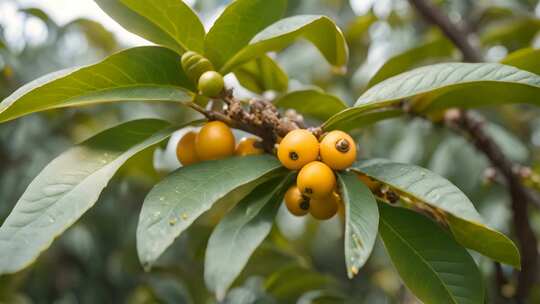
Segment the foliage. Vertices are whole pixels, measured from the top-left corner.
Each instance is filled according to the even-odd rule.
[[[0,227],[0,276],[0,301],[16,302],[20,295],[11,292],[38,256],[48,250],[31,269],[36,279],[52,267],[40,263],[59,247],[52,242],[62,234],[71,259],[92,261],[79,247],[84,239],[90,248],[96,235],[122,241],[99,250],[114,252],[107,259],[120,261],[120,269],[108,269],[116,281],[128,280],[122,295],[116,297],[136,303],[153,301],[199,303],[217,300],[226,303],[321,303],[370,301],[368,294],[396,299],[398,292],[387,279],[377,280],[382,265],[389,266],[377,235],[403,283],[423,303],[483,303],[493,297],[487,287],[486,258],[504,264],[505,273],[521,267],[520,252],[506,233],[510,233],[507,223],[481,214],[493,197],[502,198],[500,185],[481,186],[480,174],[488,165],[453,134],[406,118],[423,116],[440,123],[444,111],[453,108],[478,108],[499,123],[487,126],[488,132],[512,159],[536,165],[531,138],[538,137],[537,106],[540,102],[539,51],[530,45],[540,29],[537,17],[505,10],[494,12],[484,8],[477,18],[482,47],[500,45],[513,52],[498,63],[433,62],[456,61],[456,48],[441,34],[417,25],[410,14],[379,16],[373,11],[351,19],[350,8],[338,1],[332,14],[341,22],[349,11],[350,26],[345,34],[330,16],[293,13],[304,8],[297,1],[236,0],[226,6],[207,31],[199,14],[182,0],[96,0],[99,6],[125,28],[157,45],[128,48],[81,68],[63,69],[27,82],[39,75],[24,76],[14,85],[7,72],[11,65],[2,66],[1,93],[11,92],[0,104],[1,132],[22,130],[18,123],[35,119],[40,127],[54,121],[69,121],[69,130],[83,124],[65,113],[84,116],[84,120],[100,126],[109,108],[125,110],[147,101],[157,117],[127,116],[105,124],[111,128],[89,127],[94,134],[80,143],[81,136],[61,136],[62,142],[74,140],[80,142],[53,160],[35,177]],[[297,174],[284,169],[272,153],[207,161],[153,175],[157,148],[178,130],[199,125],[192,108],[212,119],[201,107],[203,96],[180,62],[186,51],[195,51],[208,59],[219,74],[235,77],[243,88],[226,83],[234,91],[243,89],[260,99],[268,99],[288,117],[305,116],[308,127],[321,123],[321,132],[338,129],[354,132],[363,156],[350,169],[337,172],[338,188],[343,201],[343,217],[319,226],[312,221],[299,222],[280,211],[283,195]],[[388,26],[395,35],[405,28],[417,37],[417,44],[386,60],[363,85],[355,84],[354,74],[363,73],[366,44],[377,44],[367,31],[378,24]],[[57,36],[47,43],[56,53],[60,38],[72,27],[86,35],[88,41],[109,54],[118,45],[100,25],[81,18],[61,28],[41,10],[27,8],[21,12],[39,19]],[[294,49],[301,48],[310,64],[325,68],[326,78],[313,78],[310,86],[295,83],[294,72],[283,57],[296,57]],[[114,192],[117,198],[130,197],[121,188],[137,189],[136,202],[148,190],[140,211],[127,204],[119,206],[130,209],[124,228],[117,222],[123,213],[116,208],[89,210],[99,200],[114,203],[107,193]],[[4,42],[0,47],[1,63],[29,64],[29,54],[12,52]],[[304,227],[304,238],[289,237],[291,222]],[[225,93],[211,99],[213,106],[229,102]],[[365,272],[373,276],[369,283],[355,275]],[[100,260],[96,276],[102,275],[107,263]],[[146,177],[139,187],[132,184],[139,174]],[[9,139],[4,135],[0,144],[0,157]],[[323,233],[339,231],[335,242]],[[101,216],[113,218],[102,228]],[[126,279],[125,271],[137,274],[134,279]],[[105,293],[86,299],[95,303]],[[364,90],[356,100],[353,88]],[[516,103],[515,113],[503,110]],[[0,174],[0,186],[9,185]],[[135,251],[145,271],[136,263]],[[497,205],[505,211],[504,198]],[[235,97],[251,105],[241,94]],[[317,51],[310,59],[307,49]],[[510,133],[502,126],[515,127]],[[43,111],[39,116],[22,117]],[[338,229],[328,229],[333,222]]]

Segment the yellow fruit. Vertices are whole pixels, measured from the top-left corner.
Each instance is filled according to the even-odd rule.
[[[284,198],[287,209],[295,216],[302,216],[308,213],[310,205],[309,198],[303,196],[299,189],[295,186],[291,186],[287,191]]]
[[[282,139],[278,147],[277,155],[283,166],[289,169],[294,170],[300,169],[305,165],[317,159],[319,152],[319,144],[317,138],[310,132],[304,129],[298,129],[290,132]]]
[[[257,139],[252,137],[246,137],[241,140],[237,146],[235,151],[235,155],[239,156],[258,155],[263,154],[264,150],[258,147],[256,147],[256,143],[260,143],[261,142]]]
[[[207,160],[214,160],[232,156],[235,148],[235,138],[230,128],[224,123],[220,121],[213,121],[204,125],[196,136],[195,143],[196,152],[200,160],[206,161]]]
[[[314,161],[302,167],[297,177],[297,186],[304,195],[315,198],[321,198],[329,196],[332,192],[336,185],[336,181],[334,173],[330,167],[323,163],[318,161]]]
[[[178,159],[181,164],[185,166],[197,163],[199,159],[196,152],[195,145],[195,140],[197,133],[192,131],[185,134],[177,144],[176,154]]]
[[[332,131],[325,135],[320,144],[320,150],[321,160],[333,169],[338,170],[342,170],[351,166],[356,159],[357,152],[355,143],[351,136],[344,132],[340,131]]]
[[[339,195],[334,192],[327,197],[319,198],[312,198],[310,201],[310,207],[309,211],[311,215],[315,218],[319,220],[326,220],[331,218],[338,212],[339,204]]]

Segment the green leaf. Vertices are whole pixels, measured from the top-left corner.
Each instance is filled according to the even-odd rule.
[[[523,18],[519,19],[511,19],[497,23],[492,26],[487,27],[486,30],[480,33],[480,42],[485,45],[503,45],[511,50],[514,50],[529,46],[540,29],[540,19],[534,18]]]
[[[275,216],[281,204],[286,185],[289,179],[283,180],[285,176],[281,176],[257,187],[226,215],[215,228],[208,242],[205,260],[205,279],[207,287],[216,293],[217,299],[221,301],[225,296],[226,292],[245,266],[254,251],[270,233]]]
[[[193,100],[193,94],[184,88],[193,89],[193,85],[181,69],[179,55],[165,48],[150,46],[129,49],[115,54],[96,64],[52,73],[31,82],[20,88],[0,103],[0,122],[8,121],[27,114],[51,109],[119,101],[168,101],[184,103]]]
[[[169,245],[203,213],[208,210],[219,201],[236,199],[239,193],[243,195],[249,193],[254,187],[281,172],[283,169],[275,157],[265,155],[261,156],[241,157],[233,157],[221,160],[203,162],[181,168],[174,172],[153,188],[144,201],[137,230],[137,248],[141,262],[147,269],[166,250]]]
[[[410,49],[389,59],[384,64],[369,81],[368,87],[371,87],[380,82],[386,79],[406,71],[414,67],[417,67],[428,61],[436,59],[449,58],[453,53],[455,49],[450,41],[442,36],[427,42],[419,46]]]
[[[161,142],[170,136],[174,129],[168,128],[169,124],[161,120],[145,119],[125,123],[105,131],[93,137],[64,153],[50,163],[32,182],[19,200],[11,213],[0,228],[0,256],[9,258],[0,259],[0,274],[11,273],[19,271],[34,261],[40,253],[50,246],[54,239],[63,232],[85,213],[97,201],[100,194],[109,181],[123,164],[136,154]]]
[[[187,4],[180,0],[163,0],[159,1],[143,0],[96,0],[97,4],[108,14],[119,23],[128,30],[138,35],[159,45],[165,46],[181,54],[187,50],[191,50],[202,53],[204,49],[204,44],[205,30],[198,17]]]
[[[508,65],[540,75],[540,60],[537,59],[540,58],[540,49],[526,48],[514,52],[510,54],[501,61],[502,64]]]
[[[415,69],[390,78],[372,87],[360,96],[354,107],[345,110],[331,117],[323,126],[325,130],[335,129],[337,125],[344,129],[349,130],[365,125],[362,120],[366,113],[399,111],[401,101],[410,101],[414,112],[425,113],[440,111],[452,107],[464,107],[468,108],[506,103],[521,103],[540,104],[540,76],[535,74],[512,67],[495,63],[445,63],[427,66]],[[387,118],[383,114],[381,118]]]
[[[240,84],[244,87],[253,92],[260,94],[272,90],[279,92],[285,92],[288,87],[288,76],[276,62],[265,54],[263,56],[246,63],[233,71]]]
[[[326,120],[331,116],[347,108],[347,105],[338,97],[325,93],[322,90],[308,89],[304,90],[294,91],[281,96],[274,101],[274,104],[278,107],[286,109],[293,109],[297,111],[301,114],[306,115],[321,120]]]
[[[389,255],[400,276],[409,289],[424,303],[452,303],[459,304],[484,303],[484,288],[482,276],[472,258],[465,249],[455,242],[452,237],[434,223],[425,217],[409,210],[391,207],[380,203],[380,234]]]
[[[90,19],[84,18],[78,18],[68,23],[62,27],[62,34],[65,34],[71,28],[75,27],[86,36],[87,39],[93,46],[98,47],[109,53],[112,52],[118,48],[118,44],[115,37],[113,33],[108,30],[100,23]]]
[[[332,278],[310,269],[293,264],[283,267],[267,277],[264,288],[268,293],[277,298],[279,303],[296,303],[296,300],[303,294],[308,291],[318,289],[323,289],[328,286],[335,285],[335,283]]]
[[[284,15],[287,4],[287,0],[236,0],[226,7],[226,8],[216,21],[206,36],[205,47],[205,53],[207,58],[212,62],[216,69],[220,69],[225,63],[239,51],[246,46],[255,35],[266,27],[280,19]],[[258,56],[249,58],[253,59]],[[249,61],[247,60],[241,63]]]
[[[386,107],[382,108],[376,104],[369,104],[364,106],[346,109],[334,115],[324,122],[322,126],[323,130],[327,131],[336,130],[348,131],[369,126],[379,121],[398,117],[404,114],[401,108],[397,107]]]
[[[345,208],[345,257],[349,279],[358,273],[358,271],[366,262],[372,252],[376,237],[379,223],[379,214],[376,200],[368,188],[360,181],[354,173],[346,172],[338,174],[341,194]]]
[[[327,17],[318,15],[300,15],[291,17],[285,18],[271,25],[259,33],[251,40],[247,46],[240,50],[219,69],[224,74],[232,70],[236,67],[250,60],[268,52],[281,50],[288,46],[298,39],[303,38],[311,42],[319,50],[329,63],[338,68],[344,68],[347,62],[348,56],[348,51],[344,36],[341,31],[333,21]]]
[[[436,214],[443,213],[457,241],[463,245],[497,261],[520,268],[520,259],[519,252],[513,242],[503,234],[494,230],[483,223],[483,221],[470,200],[454,185],[442,177],[426,169],[411,165],[391,162],[384,160],[371,160],[355,164],[353,170],[370,177],[388,186],[406,202],[415,207],[432,212]],[[451,221],[452,216],[461,220],[459,221]],[[460,225],[454,227],[454,222]]]

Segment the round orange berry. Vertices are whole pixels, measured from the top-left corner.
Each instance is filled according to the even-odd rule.
[[[309,211],[311,215],[315,218],[319,220],[326,220],[331,218],[338,212],[339,204],[339,195],[334,192],[327,196],[322,198],[314,198],[310,200],[310,207]]]
[[[195,140],[198,133],[191,131],[184,135],[178,143],[176,151],[177,158],[181,164],[185,166],[193,164],[199,161],[195,147]]]
[[[287,191],[284,198],[287,209],[295,216],[302,216],[308,213],[310,205],[309,198],[303,195],[300,191],[297,186],[291,186]]]
[[[330,132],[324,136],[320,144],[320,150],[321,160],[333,169],[338,170],[342,170],[351,166],[356,159],[357,152],[355,143],[351,136],[344,132],[335,130]]]
[[[319,153],[319,144],[317,139],[310,131],[303,129],[297,129],[288,133],[281,141],[278,147],[277,155],[284,167],[292,170],[296,170],[301,168],[308,163],[316,160]]]
[[[253,137],[244,137],[238,144],[235,151],[235,155],[239,156],[258,155],[263,154],[265,151],[256,145],[260,144],[260,140],[257,139]]]
[[[320,198],[329,196],[336,186],[336,179],[334,173],[330,167],[323,163],[318,161],[314,161],[302,167],[297,177],[297,186],[304,195],[315,198]]]
[[[196,152],[200,160],[206,161],[207,160],[214,160],[224,158],[233,155],[235,147],[235,138],[230,128],[224,123],[220,121],[213,121],[204,125],[196,136],[195,143]]]

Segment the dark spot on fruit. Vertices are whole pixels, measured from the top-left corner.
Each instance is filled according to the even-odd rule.
[[[292,152],[289,152],[289,157],[290,159],[295,161],[299,159],[299,158],[298,154],[294,151],[290,151]]]
[[[300,203],[300,208],[303,210],[308,210],[310,206],[309,200],[306,199],[304,200]]]
[[[345,139],[341,139],[337,141],[335,146],[338,151],[344,153],[348,152],[350,149],[350,143]]]

